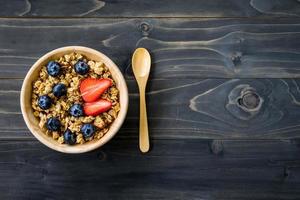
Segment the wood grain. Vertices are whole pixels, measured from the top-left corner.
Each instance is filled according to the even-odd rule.
[[[202,0],[188,0],[184,1],[176,0],[163,0],[165,1],[155,0],[150,1],[144,0],[117,0],[111,1],[89,0],[82,1],[66,0],[62,1],[56,0],[51,1],[51,3],[47,1],[29,0],[2,0],[0,11],[0,16],[5,17],[21,17],[25,16],[36,17],[83,17],[87,16],[98,17],[242,17],[265,16],[300,16],[300,3],[296,0],[225,0],[212,0],[208,1]]]
[[[300,84],[300,79],[190,79],[173,81],[169,79],[149,80],[146,96],[150,136],[157,139],[184,138],[215,138],[230,139],[235,138],[270,139],[299,138],[300,125],[297,119],[300,118],[300,92],[299,88]],[[0,80],[0,89],[1,93],[0,106],[0,137],[6,138],[27,137],[32,137],[27,130],[20,113],[19,100],[19,92],[22,80]],[[130,96],[130,103],[127,117],[118,137],[137,137],[138,129],[139,104],[138,89],[135,80],[127,80]],[[255,108],[249,109],[239,102],[243,95],[248,92],[256,94],[259,102]]]
[[[121,20],[117,19],[0,19],[0,56],[1,60],[0,67],[1,72],[0,78],[23,78],[31,65],[41,56],[51,50],[60,47],[70,45],[78,45],[91,47],[101,51],[114,60],[128,79],[132,78],[130,59],[133,52],[137,47],[146,47],[151,52],[153,63],[150,79],[156,79],[167,78],[174,79],[201,78],[299,78],[300,50],[299,46],[300,36],[300,21],[296,18],[271,20],[263,19],[259,20],[245,19],[125,19]]]
[[[1,199],[22,199],[27,196],[33,199],[56,199],[60,197],[67,199],[122,199],[228,199],[246,199],[250,200],[263,199],[299,199],[300,162],[299,143],[295,141],[284,140],[280,141],[231,141],[189,140],[154,140],[152,151],[146,156],[139,153],[137,140],[113,140],[102,148],[90,153],[79,155],[68,155],[55,152],[49,149],[38,142],[28,141],[0,141],[1,168],[0,173],[0,185],[1,191],[7,191],[0,194]]]

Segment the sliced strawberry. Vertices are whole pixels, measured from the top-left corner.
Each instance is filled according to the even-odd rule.
[[[102,99],[99,99],[98,101],[90,103],[85,103],[83,106],[84,111],[85,115],[92,116],[97,116],[99,114],[104,112],[108,110],[112,107],[112,103],[110,101]]]
[[[112,85],[112,80],[110,79],[105,78],[101,79],[91,78],[87,78],[82,81],[80,85],[80,90],[82,97],[85,102],[92,102],[97,100],[100,96],[102,94]]]

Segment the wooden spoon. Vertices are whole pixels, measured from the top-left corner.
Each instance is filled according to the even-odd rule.
[[[135,50],[135,51],[132,58],[132,66],[135,78],[136,78],[138,84],[140,96],[140,116],[139,137],[139,145],[141,152],[145,153],[149,151],[149,136],[148,129],[147,114],[146,109],[145,92],[146,86],[150,71],[151,64],[151,60],[149,52],[144,48],[139,48]]]

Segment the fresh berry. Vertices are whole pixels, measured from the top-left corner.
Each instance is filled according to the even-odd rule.
[[[59,63],[54,61],[50,61],[47,65],[47,71],[49,75],[55,77],[59,75],[61,67]]]
[[[81,75],[85,75],[89,70],[89,65],[85,62],[81,60],[80,60],[75,64],[75,68],[74,66],[76,72]]]
[[[95,102],[89,103],[85,103],[83,107],[85,115],[92,116],[96,116],[108,110],[112,107],[112,103],[109,101],[102,99],[99,100]]]
[[[52,91],[55,97],[59,97],[58,98],[67,94],[67,89],[65,85],[61,83],[58,83],[60,84],[56,84],[53,88]]]
[[[82,97],[85,102],[93,102],[97,100],[112,84],[112,80],[110,79],[105,78],[101,79],[92,78],[88,78],[84,80],[83,80],[80,85],[80,90]]]
[[[61,124],[58,118],[54,117],[52,117],[48,119],[47,122],[47,129],[51,131],[56,131],[60,130]]]
[[[45,110],[51,107],[52,102],[51,98],[47,95],[42,95],[44,96],[40,96],[38,100],[38,104],[41,109]]]
[[[81,131],[84,137],[84,138],[88,138],[92,136],[95,132],[95,130],[96,130],[94,125],[90,124],[86,123],[88,124],[83,124],[81,127],[80,131]]]
[[[83,108],[81,104],[74,104],[70,107],[69,112],[72,116],[77,117],[83,116]]]
[[[64,133],[64,135],[63,133],[64,141],[66,144],[73,145],[76,143],[76,136],[71,130],[67,129]]]

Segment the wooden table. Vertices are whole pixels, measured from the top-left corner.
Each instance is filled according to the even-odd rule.
[[[72,1],[2,0],[0,8],[0,188],[0,199],[173,199],[250,199],[300,199],[300,8],[300,3],[296,0],[156,0]],[[69,155],[56,152],[40,144],[28,131],[20,112],[19,97],[22,81],[29,68],[40,56],[53,49],[68,45],[83,45],[102,51],[114,60],[126,78],[130,93],[130,104],[127,118],[122,128],[115,138],[101,149],[81,155]],[[153,62],[147,97],[152,150],[144,156],[138,150],[138,89],[132,73],[130,62],[132,53],[137,47],[145,47],[151,52]]]

